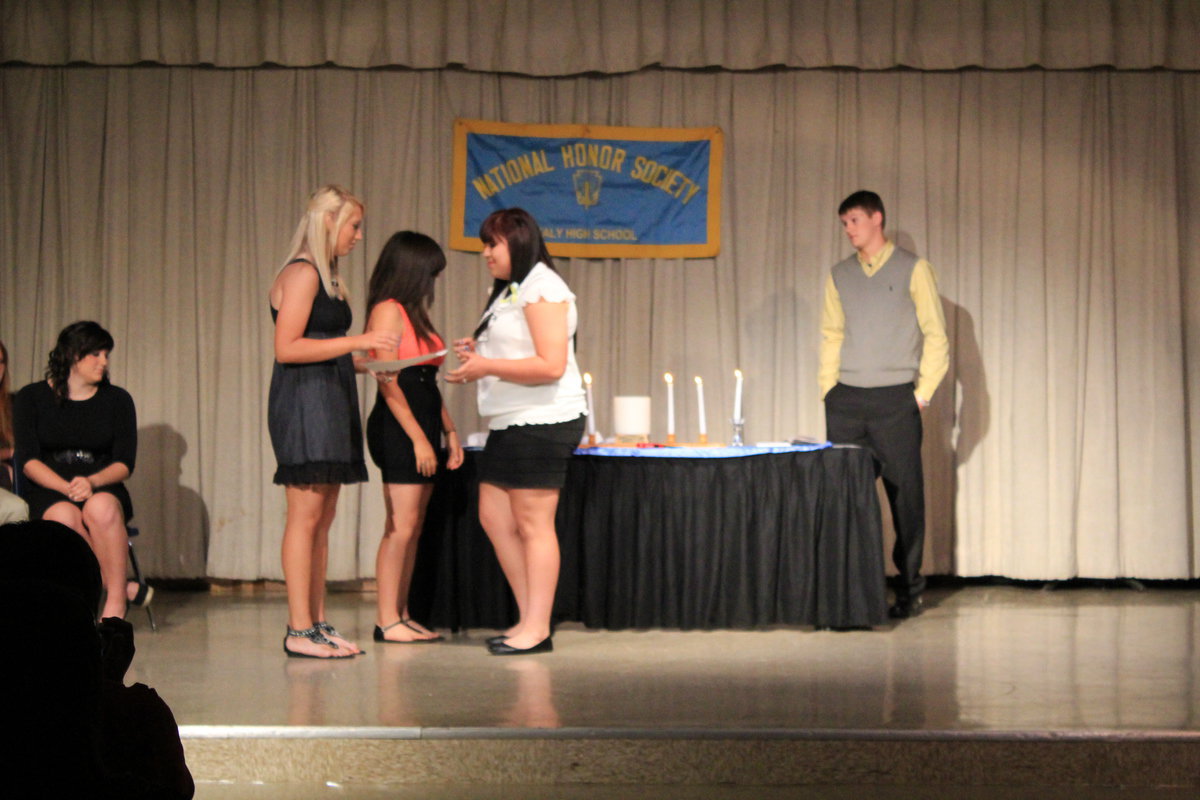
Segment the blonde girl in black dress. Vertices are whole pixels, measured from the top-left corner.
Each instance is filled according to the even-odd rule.
[[[342,187],[328,185],[311,194],[284,263],[274,279],[269,298],[274,323],[274,364],[268,406],[268,425],[278,465],[273,482],[286,486],[287,514],[282,547],[282,560],[288,599],[288,629],[282,646],[289,657],[344,658],[361,652],[357,645],[341,636],[325,619],[325,582],[329,536],[341,484],[366,480],[353,351],[396,348],[399,337],[388,331],[372,331],[356,336],[347,335],[352,319],[337,261],[348,255],[362,237],[363,203]]]

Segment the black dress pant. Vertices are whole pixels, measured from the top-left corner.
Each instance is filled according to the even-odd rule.
[[[899,574],[896,589],[898,598],[915,597],[923,591],[926,582],[920,571],[923,555],[925,523],[923,474],[921,458],[922,426],[920,409],[915,398],[913,383],[873,388],[852,387],[838,382],[825,396],[827,438],[835,444],[854,444],[869,448],[881,463],[881,473],[893,518],[896,536],[892,557]]]

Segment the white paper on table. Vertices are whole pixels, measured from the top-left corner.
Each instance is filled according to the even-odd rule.
[[[375,372],[395,372],[407,367],[423,363],[443,356],[448,352],[447,348],[435,352],[404,359],[370,361],[364,365],[366,369]]]

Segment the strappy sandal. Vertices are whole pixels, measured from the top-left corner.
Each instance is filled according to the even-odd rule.
[[[394,644],[430,644],[442,641],[443,637],[439,636],[436,638],[424,638],[412,640],[394,640],[386,638],[385,632],[391,629],[402,625],[411,631],[420,635],[421,632],[408,625],[404,618],[395,622],[385,626],[375,626],[373,635],[374,641],[383,643]]]
[[[324,659],[336,659],[351,658],[355,654],[349,653],[327,656],[320,656],[293,651],[287,648],[287,640],[291,637],[307,639],[314,644],[328,646],[335,650],[339,649],[338,645],[329,639],[314,625],[308,629],[298,630],[287,628],[287,633],[283,642],[283,648],[288,657]]]
[[[439,642],[444,640],[444,636],[430,630],[423,630],[413,625],[415,621],[410,617],[404,617],[399,620],[406,628],[423,637],[428,633],[432,633],[435,635],[431,638],[426,638],[422,641],[433,642]]]
[[[331,637],[341,639],[350,644],[349,640],[338,632],[332,625],[325,621],[316,621],[313,626],[327,638]],[[357,655],[363,651],[359,648],[356,652],[351,655]]]

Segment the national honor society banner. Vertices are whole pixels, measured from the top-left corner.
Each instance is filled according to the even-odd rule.
[[[713,257],[719,252],[719,209],[723,140],[720,128],[647,128],[576,125],[529,125],[457,119],[454,136],[454,178],[450,245],[456,249],[482,251],[478,233],[481,222],[494,210],[517,206],[529,211],[539,223],[552,255],[590,257]]]

